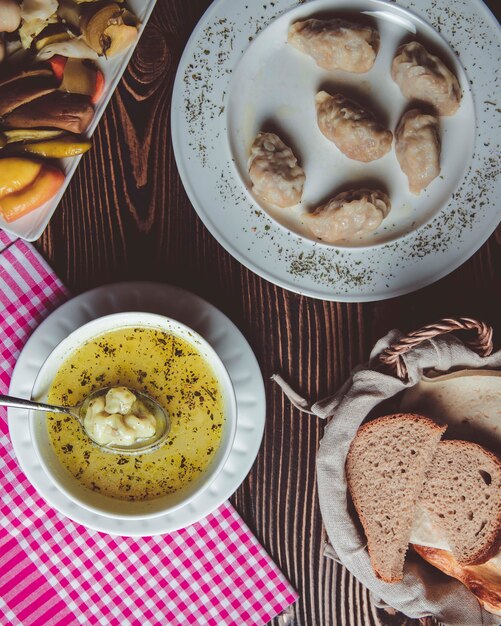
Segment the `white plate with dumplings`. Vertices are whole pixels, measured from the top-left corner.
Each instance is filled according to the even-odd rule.
[[[452,0],[446,13],[431,0],[424,0],[415,8],[411,0],[396,4],[377,0],[314,0],[304,3],[287,0],[257,6],[244,0],[218,0],[211,5],[192,35],[180,63],[174,89],[172,113],[173,142],[179,171],[192,203],[209,230],[230,253],[256,273],[285,288],[317,298],[342,301],[367,301],[393,297],[423,287],[455,269],[478,249],[499,223],[501,182],[496,177],[496,98],[501,80],[495,61],[501,40],[500,29],[490,11],[478,0]],[[360,25],[373,50],[372,60],[349,53],[337,63],[352,65],[344,70],[329,68],[310,40],[295,26],[295,36],[287,41],[291,25],[305,20],[338,18]],[[408,44],[407,53],[422,54],[415,41],[440,60],[438,72],[457,76],[457,84],[446,86],[454,102],[419,103],[411,93],[417,83],[413,78],[400,87],[392,78],[392,66],[403,45]],[[419,121],[433,149],[433,137],[440,138],[441,156],[431,154],[431,173],[419,191],[419,171],[402,141],[395,142],[395,132],[404,113],[417,108],[421,113],[406,116],[406,136]],[[346,98],[368,111],[369,131],[357,140],[331,123],[336,107],[356,116],[360,114]],[[282,180],[270,184],[269,170],[292,172],[292,186]],[[405,174],[398,162],[408,158]],[[353,200],[358,204],[356,221],[353,216]],[[379,143],[371,161],[374,140]],[[268,133],[254,143],[259,132]],[[483,49],[474,43],[482,39]]]

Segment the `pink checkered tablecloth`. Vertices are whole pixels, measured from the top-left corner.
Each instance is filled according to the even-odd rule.
[[[0,229],[0,252],[1,252],[8,246],[15,241],[15,237],[12,236],[4,231]]]
[[[228,501],[207,518],[181,531],[159,537],[139,538],[116,537],[93,531],[73,522],[48,506],[38,495],[18,466],[8,434],[5,409],[0,409],[0,478],[2,491],[0,537],[0,625],[61,626],[68,624],[144,625],[157,624],[177,626],[248,626],[265,624],[296,601],[297,595]],[[17,356],[30,334],[45,316],[68,297],[66,289],[30,244],[14,240],[0,231],[0,393],[6,393]]]

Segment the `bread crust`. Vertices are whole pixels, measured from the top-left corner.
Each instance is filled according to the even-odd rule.
[[[486,564],[473,566],[463,566],[458,563],[451,552],[441,549],[411,544],[412,549],[420,556],[429,563],[446,574],[460,581],[474,594],[485,609],[493,614],[501,616],[501,569],[497,566]]]
[[[390,422],[409,421],[414,423],[418,422],[426,424],[429,428],[442,435],[448,427],[446,425],[441,426],[431,419],[421,415],[412,413],[397,413],[376,418],[360,426],[353,440],[347,455],[345,465],[345,469],[348,487],[354,505],[365,533],[369,545],[369,540],[367,531],[368,523],[366,516],[362,513],[360,501],[351,486],[349,467],[353,452],[353,442],[358,438],[368,433],[376,431]],[[375,563],[368,545],[369,558],[376,577],[385,582],[390,583],[402,581],[402,576],[388,577],[378,570]]]
[[[431,428],[437,431],[445,432],[447,425],[440,426],[435,420],[419,414],[413,413],[395,413],[373,419],[361,425],[356,434],[354,439],[364,432],[380,428],[380,425],[393,421],[398,421],[404,419],[408,421],[426,423]],[[350,452],[348,452],[347,459],[350,454]]]
[[[497,554],[501,547],[501,497],[498,497],[498,505],[497,520],[485,546],[476,552],[468,559],[463,559],[458,556],[455,557],[459,565],[464,566],[480,565],[485,563]],[[454,448],[458,455],[465,450],[470,450],[484,455],[492,461],[497,468],[498,480],[501,484],[501,460],[496,455],[479,444],[463,440],[445,440],[440,442],[440,446],[446,446],[449,448]]]

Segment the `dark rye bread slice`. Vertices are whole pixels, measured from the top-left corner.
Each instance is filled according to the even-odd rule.
[[[455,558],[460,565],[477,565],[485,562],[497,553],[501,544],[501,461],[493,454],[478,444],[459,440],[448,440],[440,443],[426,477],[426,482],[421,495],[421,505],[427,510],[433,521],[443,530]]]
[[[387,582],[402,581],[404,561],[410,538],[416,503],[422,490],[425,476],[446,426],[440,426],[430,419],[416,414],[395,414],[376,419],[361,426],[351,444],[346,463],[346,471],[348,486],[367,538],[369,555],[373,569],[378,577]]]

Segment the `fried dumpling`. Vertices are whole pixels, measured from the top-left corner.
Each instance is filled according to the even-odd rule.
[[[391,205],[389,197],[384,193],[378,190],[360,189],[340,193],[325,204],[317,208],[313,213],[304,215],[305,224],[316,237],[328,243],[334,243],[344,240],[352,240],[365,237],[377,229],[390,211]]]
[[[289,29],[288,42],[302,52],[312,57],[321,68],[328,70],[343,70],[349,72],[362,73],[367,72],[373,67],[379,47],[379,32],[372,27],[349,22],[337,18],[326,20],[310,19],[293,23]]]
[[[418,42],[411,42],[400,47],[392,63],[391,74],[393,79],[399,86],[403,94],[407,99],[421,101],[432,105],[439,115],[448,116],[453,115],[458,109],[461,99],[461,91],[459,83],[456,77],[439,58],[431,54]]]
[[[396,143],[396,155],[402,170],[407,175],[410,191],[414,194],[418,194],[434,180],[440,174],[440,154],[441,146],[439,134],[439,119],[435,116],[426,114],[418,109],[412,109],[403,115],[395,131]]]
[[[339,94],[330,95],[323,90],[316,95],[317,122],[322,133],[330,140],[349,158],[363,162],[368,162],[379,159],[390,151],[393,138],[392,132],[386,129],[378,122],[373,114],[363,108],[357,103]]]
[[[305,179],[304,170],[297,164],[297,160],[290,147],[286,146],[282,140],[274,133],[259,132],[252,145],[248,164],[250,177],[253,184],[252,190],[257,197],[273,206],[285,208],[298,204],[301,200]]]

